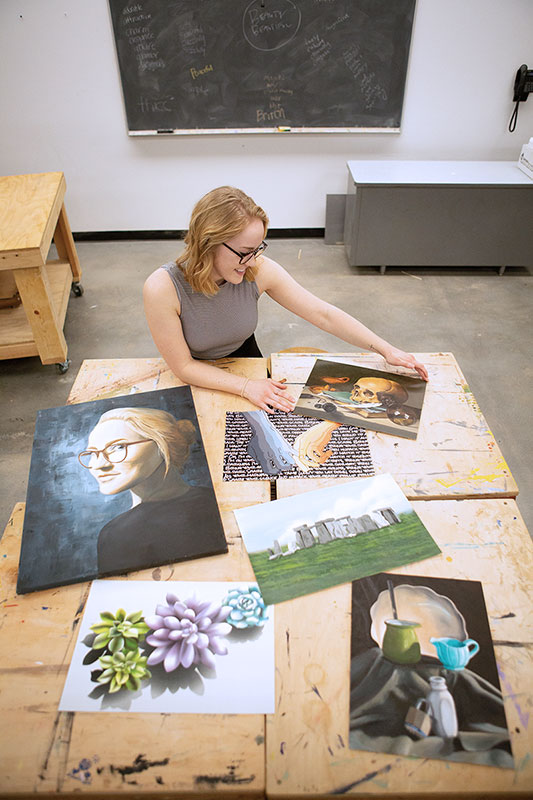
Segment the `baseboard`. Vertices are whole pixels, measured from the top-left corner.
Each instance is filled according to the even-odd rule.
[[[184,230],[135,230],[133,231],[105,231],[83,232],[73,232],[73,237],[76,242],[138,240],[148,240],[183,239],[186,233]],[[291,228],[275,229],[268,230],[268,239],[297,238],[323,238],[325,234],[325,228]]]

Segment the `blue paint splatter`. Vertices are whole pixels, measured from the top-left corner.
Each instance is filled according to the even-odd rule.
[[[71,770],[68,774],[68,776],[74,779],[79,781],[84,784],[90,784],[92,778],[90,770],[91,762],[87,759],[82,759],[79,763],[78,767]]]

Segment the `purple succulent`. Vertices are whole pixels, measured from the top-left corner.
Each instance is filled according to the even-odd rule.
[[[227,647],[223,639],[233,628],[225,621],[232,608],[216,602],[200,601],[194,596],[183,601],[170,592],[166,597],[167,605],[156,605],[156,614],[145,618],[146,623],[153,632],[146,637],[146,642],[155,648],[148,658],[147,664],[151,666],[162,662],[166,672],[171,672],[181,665],[186,669],[193,664],[203,664],[209,667],[214,667],[216,663],[214,655],[227,655]]]

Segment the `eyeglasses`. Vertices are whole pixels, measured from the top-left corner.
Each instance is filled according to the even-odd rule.
[[[239,257],[239,264],[245,264],[249,262],[252,257],[256,257],[260,253],[264,251],[268,247],[267,243],[263,241],[259,246],[249,253],[242,253],[235,250],[231,247],[225,243],[222,243],[224,247],[225,247]]]
[[[123,442],[112,444],[101,450],[87,450],[83,451],[78,454],[78,459],[81,465],[88,469],[92,469],[101,453],[107,462],[114,464],[123,462],[127,457],[128,451],[128,447],[135,444],[152,441],[152,439],[144,439],[131,442]]]

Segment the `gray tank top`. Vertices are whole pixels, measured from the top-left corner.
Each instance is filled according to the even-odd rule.
[[[160,267],[167,271],[175,287],[180,303],[180,318],[185,338],[193,357],[199,359],[216,359],[228,355],[240,347],[255,331],[258,319],[257,303],[259,292],[256,282],[243,281],[237,285],[226,282],[221,285],[217,294],[211,297],[194,291],[175,262],[170,262]]]

